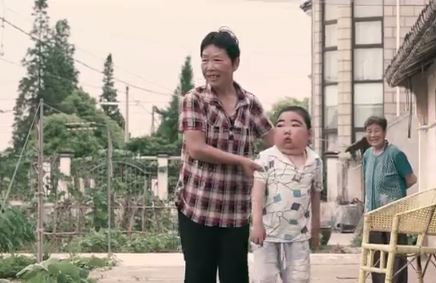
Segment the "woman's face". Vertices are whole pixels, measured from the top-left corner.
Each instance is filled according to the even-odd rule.
[[[212,44],[204,47],[201,57],[201,66],[202,72],[205,78],[207,83],[212,87],[221,87],[233,83],[233,73],[237,68],[239,63],[239,59],[236,59],[235,62],[232,62],[225,49],[220,48]]]
[[[380,125],[376,124],[372,124],[368,126],[367,126],[365,130],[366,130],[366,137],[368,142],[371,146],[376,148],[378,149],[383,147],[385,143],[386,133]]]

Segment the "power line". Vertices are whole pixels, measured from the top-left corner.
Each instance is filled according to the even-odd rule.
[[[164,89],[168,91],[172,91],[169,88],[162,86],[152,81],[146,79],[142,76],[138,74],[128,70],[122,67],[115,63],[113,63],[113,65],[115,69],[123,71],[140,79],[147,83],[154,85],[162,89]],[[104,59],[101,57],[89,51],[79,47],[76,44],[75,46],[76,50],[78,50],[88,54],[95,58],[96,58],[104,62]]]
[[[157,91],[144,87],[133,84],[125,80],[114,77],[114,80],[121,83],[125,84],[132,88],[145,92],[154,94],[158,95],[171,96],[175,94],[162,92]],[[41,43],[42,44],[47,46],[47,43],[44,42],[34,36],[20,27],[11,22],[2,16],[1,15],[0,19],[3,22],[7,24],[18,31],[28,36],[32,39]],[[105,74],[102,71],[78,59],[73,58],[74,61],[79,64],[95,72],[102,74]]]
[[[44,74],[50,77],[66,81],[71,82],[73,82],[73,80],[53,74],[47,71]],[[21,64],[0,56],[0,60],[12,65],[17,66],[21,68],[23,67]],[[85,82],[80,82],[80,86],[81,85],[97,89],[101,89],[101,87]],[[119,91],[121,90],[117,89],[115,90]]]
[[[22,67],[19,63],[9,60],[2,56],[0,56],[0,60],[5,62],[9,64],[17,66]]]
[[[6,193],[2,202],[2,207],[0,208],[4,208],[7,200],[9,196],[13,184],[21,162],[22,157],[24,156],[24,152],[27,146],[30,136],[31,132],[33,128],[41,106],[41,103],[39,103],[34,115],[32,122],[29,129],[24,143],[20,153],[19,158],[16,164],[12,177],[7,189]]]
[[[162,103],[166,103],[166,101],[160,101],[156,100],[152,101],[148,100],[149,101],[139,100],[137,99],[132,102],[129,102],[129,105],[136,105],[143,104]],[[49,72],[45,72],[45,75],[54,78],[70,82],[72,82],[72,80],[68,78],[63,77],[53,74]],[[19,62],[15,62],[4,57],[0,57],[0,61],[3,61],[7,63],[21,68],[22,66]],[[103,88],[86,82],[81,81],[80,84],[81,85],[101,90]],[[0,98],[0,101],[14,101],[17,99],[10,99]],[[127,102],[124,100],[119,100],[116,102]],[[118,92],[122,92],[122,90],[115,88]]]
[[[354,3],[357,1],[355,0],[313,0],[309,2],[316,3],[321,3],[327,5],[339,5],[344,6],[353,5],[353,4],[360,6],[360,7],[365,6],[377,6],[390,7],[394,7],[398,6],[395,3],[389,4],[383,2],[383,0],[374,1],[370,2],[370,0],[361,0],[356,4]],[[425,5],[419,4],[400,4],[401,7],[408,6],[423,6]],[[297,2],[301,4],[303,4],[303,0],[289,0],[292,2]]]
[[[4,36],[5,24],[4,26],[5,21],[3,20],[1,22],[0,30],[1,28],[0,37],[0,56],[3,56],[4,54]],[[3,10],[3,18],[5,17],[5,4],[4,0],[2,0]]]
[[[142,76],[138,74],[126,69],[121,67],[117,64],[114,63],[113,65],[115,69],[121,70],[142,80],[147,83],[152,84],[162,89],[164,89],[171,92],[172,90],[168,88],[158,84],[155,82],[146,79]],[[33,22],[30,18],[25,16],[14,10],[6,6],[5,5],[5,0],[1,0],[3,1],[3,17],[6,18],[5,13],[6,9],[24,18],[29,22]],[[104,62],[103,58],[95,54],[76,45],[74,45],[76,50],[79,50],[92,56]]]

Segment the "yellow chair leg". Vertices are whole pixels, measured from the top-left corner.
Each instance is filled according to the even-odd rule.
[[[362,248],[360,264],[359,277],[359,283],[365,283],[366,279],[367,272],[361,268],[367,265],[367,262],[368,250],[364,248]]]
[[[393,277],[394,271],[393,273],[395,258],[395,253],[391,252],[389,252],[386,269],[385,283],[392,283],[393,281]]]
[[[422,264],[421,257],[419,254],[416,259],[417,263],[417,271],[416,269],[418,279],[418,283],[424,283],[423,278]]]

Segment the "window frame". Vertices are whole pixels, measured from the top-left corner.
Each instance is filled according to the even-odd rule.
[[[352,106],[351,137],[352,143],[356,142],[356,132],[364,132],[364,127],[356,127],[355,118],[355,84],[374,83],[381,83],[382,87],[382,112],[384,116],[384,104],[385,100],[384,95],[384,78],[378,79],[360,80],[356,80],[354,76],[355,74],[354,70],[356,62],[354,53],[356,49],[363,49],[382,48],[382,69],[384,65],[384,40],[385,42],[384,33],[384,19],[383,15],[381,16],[363,17],[355,18],[355,4],[353,1],[352,8],[352,67],[351,65],[352,73],[352,79],[351,100]],[[363,22],[372,22],[375,21],[381,21],[381,43],[377,44],[356,44],[356,23]]]

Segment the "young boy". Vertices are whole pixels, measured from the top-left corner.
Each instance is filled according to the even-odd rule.
[[[274,146],[260,153],[258,161],[264,169],[255,173],[252,195],[252,220],[253,224],[251,240],[255,245],[253,252],[254,256],[254,283],[274,283],[279,276],[283,283],[302,283],[310,282],[310,257],[309,238],[313,248],[319,248],[320,210],[320,192],[322,188],[322,163],[320,157],[312,150],[308,146],[311,135],[311,121],[308,112],[303,108],[296,106],[290,106],[280,112],[276,125],[274,141]]]

